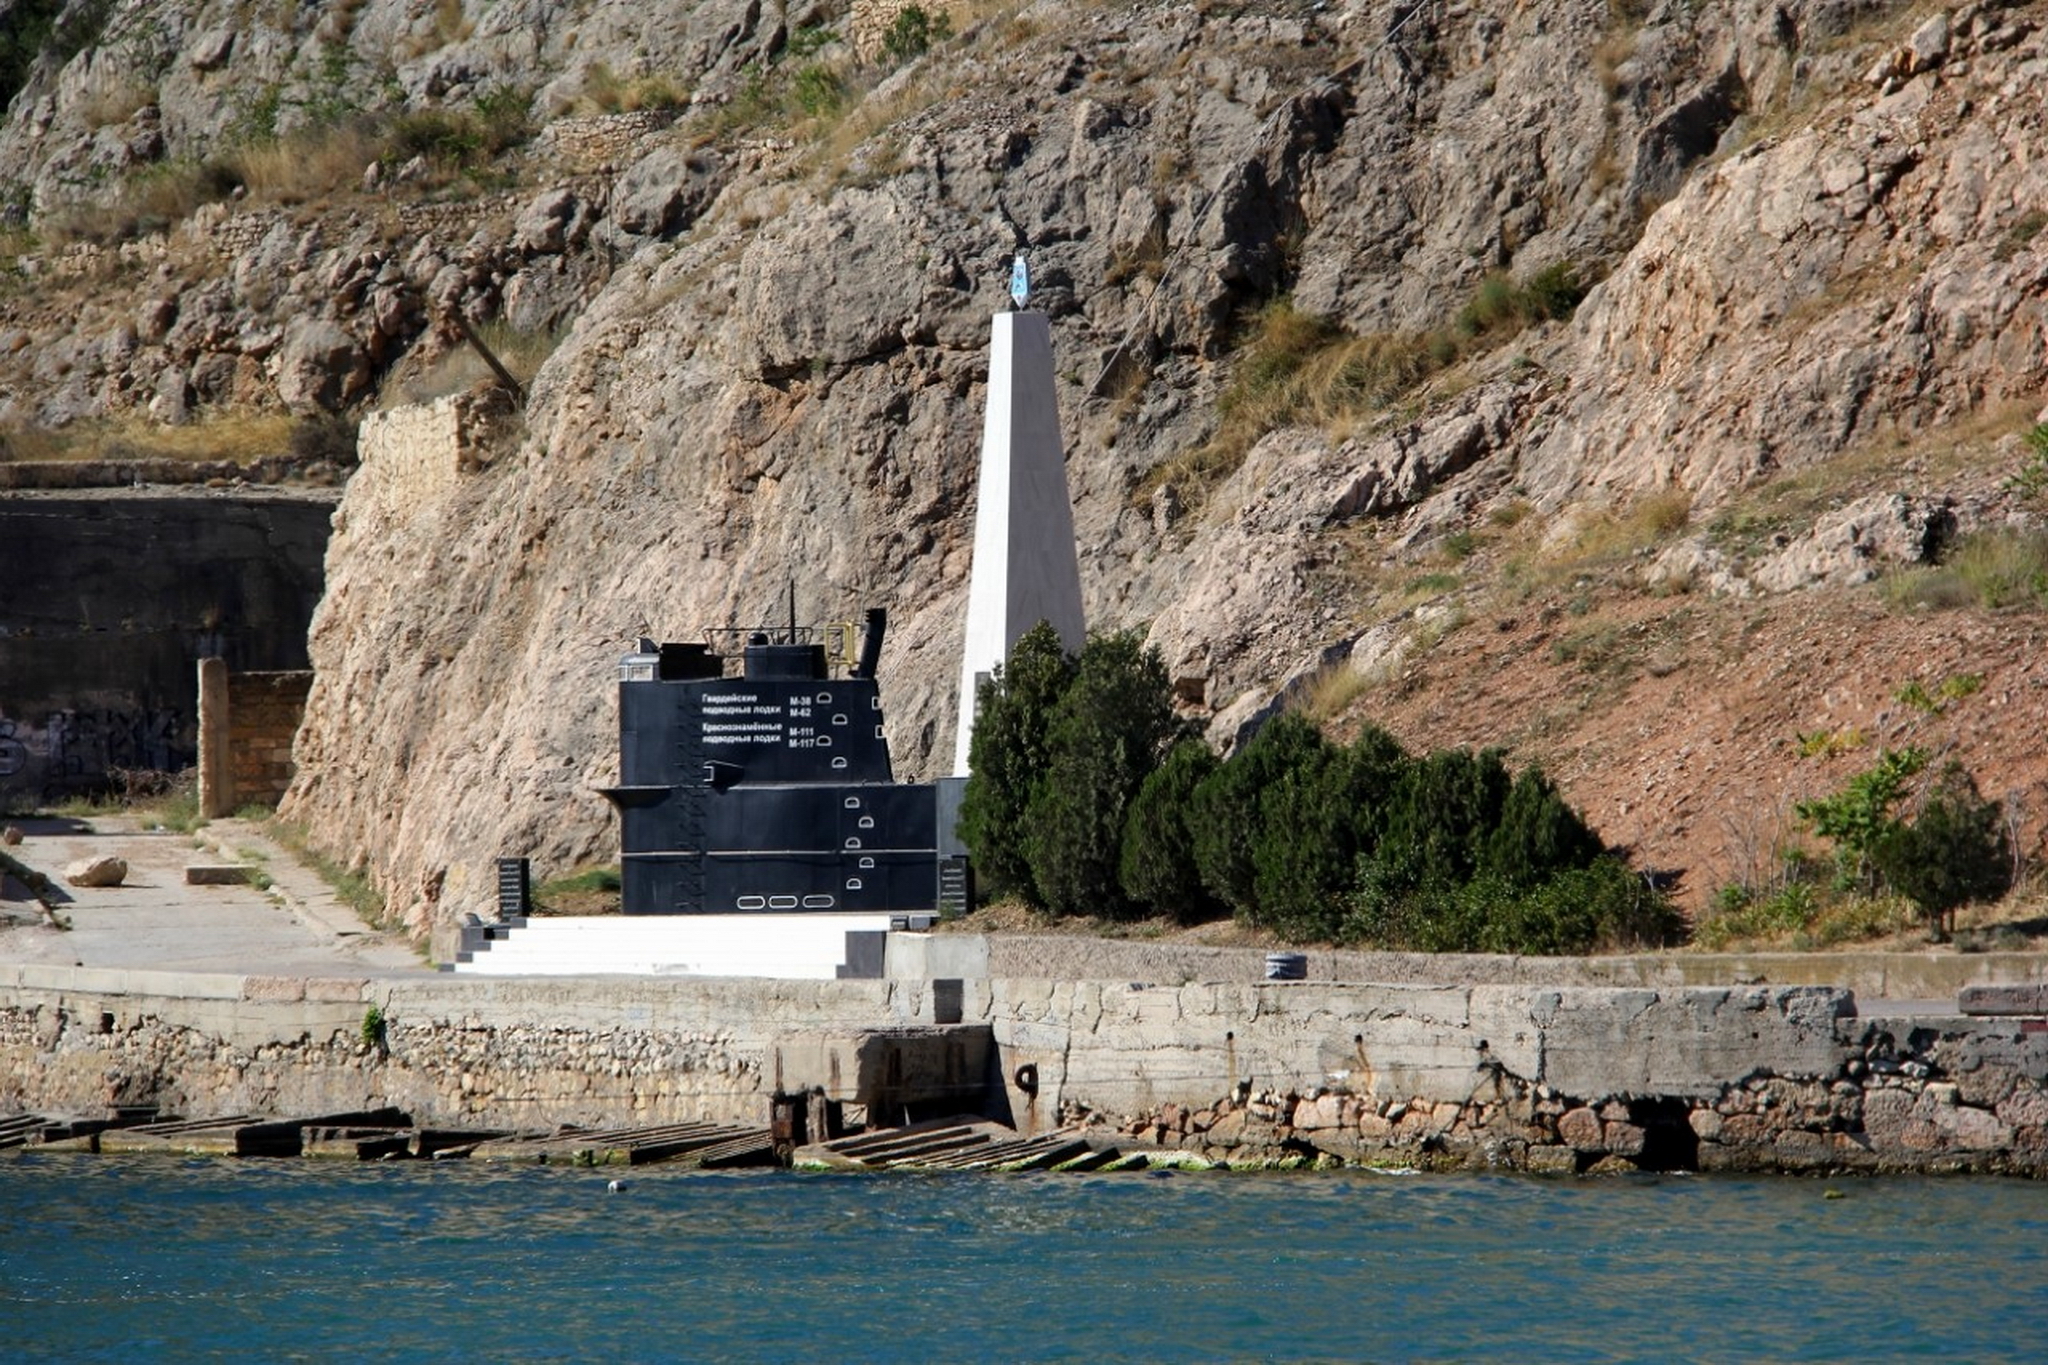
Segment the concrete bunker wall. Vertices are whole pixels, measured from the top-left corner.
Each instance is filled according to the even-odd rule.
[[[0,650],[0,800],[42,802],[104,787],[113,769],[182,770],[197,761],[196,660],[218,655],[236,670],[305,669],[308,625],[322,592],[332,504],[326,500],[269,495],[42,497],[0,498]]]

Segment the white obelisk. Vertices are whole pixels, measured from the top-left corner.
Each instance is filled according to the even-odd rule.
[[[994,315],[960,694],[955,775],[967,776],[977,684],[1006,659],[1013,643],[1042,620],[1051,624],[1068,650],[1078,652],[1086,640],[1071,503],[1066,477],[1048,319],[1041,312],[1015,311]],[[1028,289],[1022,257],[1018,257],[1011,290],[1021,310]]]

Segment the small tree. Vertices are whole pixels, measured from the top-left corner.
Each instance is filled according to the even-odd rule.
[[[995,894],[1015,894],[1035,904],[1042,903],[1025,850],[1026,814],[1034,786],[1049,764],[1048,737],[1051,712],[1075,674],[1075,666],[1052,627],[1043,621],[1016,642],[1006,666],[999,665],[977,689],[975,719],[970,751],[971,774],[963,797],[958,829],[972,856],[979,879]]]
[[[1894,822],[1873,841],[1868,853],[1872,865],[1890,886],[1913,901],[1929,922],[1934,937],[1939,941],[1952,935],[1956,908],[1971,901],[1995,899],[2010,889],[2012,874],[2011,850],[1999,805],[1982,797],[1971,775],[1953,760],[1940,773],[1915,818],[1910,823]]]
[[[1219,767],[1219,759],[1204,741],[1190,737],[1179,742],[1156,771],[1146,778],[1127,810],[1120,851],[1119,878],[1125,893],[1140,905],[1188,923],[1209,916],[1218,903],[1202,884],[1195,858],[1193,835],[1189,825],[1195,789]]]
[[[1059,914],[1126,913],[1131,908],[1118,879],[1120,846],[1128,805],[1172,745],[1186,734],[1172,708],[1170,683],[1159,651],[1144,648],[1135,631],[1091,637],[1081,654],[1073,679],[1047,715],[1046,768],[1033,786],[1026,812],[1024,854],[1041,904]]]
[[[935,14],[913,3],[900,10],[882,38],[883,52],[899,63],[923,54],[933,43],[943,41],[952,35],[951,17],[941,10]]]
[[[1834,795],[1798,803],[1794,809],[1821,836],[1833,840],[1836,847],[1837,883],[1842,890],[1871,887],[1870,854],[1899,828],[1893,810],[1910,780],[1924,768],[1927,758],[1925,751],[1912,746],[1898,750],[1882,749],[1871,768],[1853,777]]]

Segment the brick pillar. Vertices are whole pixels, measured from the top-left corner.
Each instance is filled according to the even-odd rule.
[[[210,819],[228,816],[234,809],[235,795],[231,760],[228,673],[224,658],[202,658],[198,664],[198,741],[199,763],[198,796],[201,817]]]

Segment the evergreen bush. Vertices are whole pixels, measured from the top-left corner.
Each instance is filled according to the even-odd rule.
[[[1256,888],[1255,852],[1263,832],[1262,796],[1297,768],[1321,763],[1329,746],[1316,726],[1293,712],[1284,712],[1268,721],[1242,749],[1200,784],[1195,793],[1188,821],[1201,883],[1237,917],[1253,926],[1263,923]]]
[[[1120,848],[1119,881],[1126,895],[1143,908],[1187,922],[1207,918],[1219,905],[1200,880],[1189,822],[1195,791],[1220,765],[1217,757],[1204,741],[1190,737],[1175,745],[1162,765],[1145,780],[1127,810]]]
[[[1663,894],[1615,856],[1603,856],[1582,867],[1560,869],[1530,885],[1518,887],[1496,873],[1483,872],[1463,883],[1438,873],[1395,893],[1381,885],[1378,895],[1370,894],[1374,868],[1363,869],[1364,881],[1344,923],[1345,937],[1391,949],[1430,952],[1476,952],[1551,956],[1667,944],[1679,935],[1682,920]]]
[[[1135,631],[1091,637],[1081,653],[1072,679],[1047,714],[1046,765],[1027,803],[1024,854],[1041,905],[1061,915],[1128,913],[1132,907],[1119,882],[1119,857],[1126,812],[1145,779],[1158,768],[1164,755],[1185,732],[1172,708],[1170,684],[1159,651],[1145,649]]]
[[[1375,896],[1400,896],[1433,880],[1454,887],[1469,881],[1480,870],[1513,784],[1498,751],[1441,750],[1409,765],[1389,798],[1383,832],[1370,858],[1370,875],[1361,876],[1361,890]]]
[[[1051,712],[1075,674],[1075,666],[1052,627],[1042,621],[1013,646],[1007,666],[999,666],[977,687],[975,721],[970,750],[971,776],[963,796],[958,832],[972,854],[977,878],[993,894],[1014,894],[1034,904],[1041,903],[1025,850],[1026,814],[1034,786],[1049,762],[1048,738]]]
[[[1407,754],[1386,731],[1369,725],[1349,749],[1324,748],[1311,752],[1262,793],[1252,855],[1254,897],[1264,922],[1290,938],[1327,940],[1339,935],[1345,895],[1354,880],[1358,856],[1375,848],[1389,798],[1412,763]]]
[[[883,52],[898,64],[924,54],[934,43],[943,41],[952,35],[951,17],[941,10],[935,14],[914,3],[901,10],[884,34],[882,42]]]
[[[1531,766],[1516,777],[1503,805],[1498,825],[1485,838],[1481,861],[1482,869],[1516,888],[1535,887],[1559,872],[1588,868],[1607,850],[1576,810],[1564,801],[1539,767]]]

